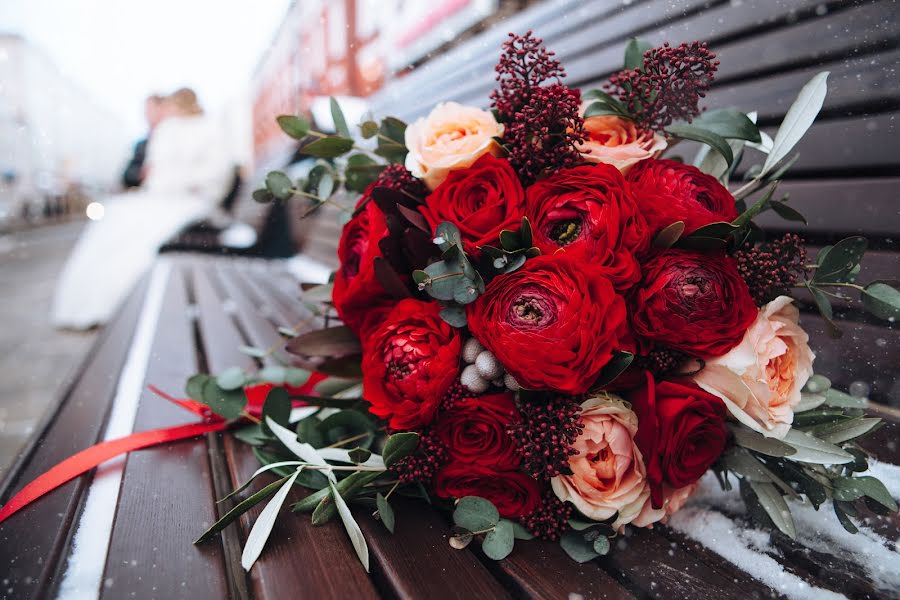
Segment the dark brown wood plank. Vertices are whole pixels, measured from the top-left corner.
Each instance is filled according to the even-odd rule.
[[[789,205],[797,210],[807,218],[808,225],[794,221],[786,221],[772,211],[765,212],[755,219],[756,223],[765,229],[796,232],[802,235],[819,237],[826,236],[864,235],[868,237],[884,237],[891,238],[900,234],[900,197],[896,194],[900,187],[900,178],[882,178],[801,180],[791,180],[783,182],[776,193],[780,196],[790,194]]]
[[[817,314],[804,313],[801,317],[801,326],[810,334],[810,344],[816,355],[814,366],[815,371],[829,377],[837,388],[844,390],[855,389],[861,385],[868,389],[870,398],[879,402],[893,404],[900,398],[900,381],[898,377],[897,366],[900,362],[900,332],[896,328],[840,320],[838,324],[845,334],[838,341],[828,337],[823,319]]]
[[[638,590],[642,596],[668,600],[718,600],[722,598],[747,599],[780,597],[777,593],[695,542],[685,539],[671,540],[658,531],[648,529],[630,528],[614,542],[609,555],[596,560],[608,571]]]
[[[104,329],[80,371],[80,376],[66,393],[55,414],[26,450],[27,460],[11,470],[3,486],[2,498],[5,503],[13,494],[52,466],[97,442],[105,427],[107,415],[144,301],[147,285],[146,277],[136,287],[115,317]],[[66,555],[86,491],[93,476],[92,471],[61,486],[11,517],[0,526],[0,564],[4,565],[4,593],[23,599],[43,597],[58,584],[66,565],[62,558]]]
[[[485,563],[499,579],[515,592],[515,596],[525,598],[566,600],[575,597],[610,600],[627,600],[635,598],[632,593],[593,562],[579,564],[566,555],[558,543],[539,540],[530,540],[517,543],[512,554],[502,561],[495,562],[485,558]]]
[[[389,590],[391,595],[401,598],[431,598],[438,599],[469,598],[510,598],[509,594],[478,560],[471,551],[456,551],[449,546],[448,535],[450,529],[446,521],[421,499],[391,498],[391,503],[397,515],[395,534],[389,534],[382,524],[373,519],[371,510],[355,507],[353,512],[366,538],[373,563],[372,573],[382,590]]]
[[[286,590],[295,598],[377,598],[374,586],[358,561],[350,543],[340,524],[335,522],[314,530],[306,515],[291,515],[286,508],[277,523],[262,555],[250,573],[253,595],[262,598],[277,597]],[[220,297],[208,279],[209,263],[193,265],[193,278],[199,307],[199,324],[207,363],[210,370],[216,372],[235,365],[250,369],[255,368],[255,363],[236,349],[246,342],[235,323],[221,308],[225,298]],[[246,480],[259,466],[249,447],[226,437],[224,445],[232,476],[232,484]],[[258,506],[240,519],[244,540],[262,507]],[[301,499],[303,492],[296,490],[289,494],[286,506]],[[273,478],[266,478],[263,483],[270,483]]]
[[[226,572],[221,544],[192,545],[205,526],[216,520],[214,493],[205,437],[151,448],[129,454],[126,461],[104,577],[107,583],[100,592],[103,598],[119,598],[134,593],[141,597],[173,598],[178,597],[205,598],[246,597],[246,584],[242,594],[229,594],[229,577]],[[180,259],[175,259],[165,293],[144,385],[152,384],[178,397],[182,395],[184,383],[198,368],[192,325],[188,315],[188,298]],[[135,418],[134,431],[142,431],[194,422],[197,417],[153,394],[145,388]]]

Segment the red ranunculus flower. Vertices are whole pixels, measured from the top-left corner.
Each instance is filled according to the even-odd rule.
[[[342,321],[359,336],[369,312],[373,305],[389,299],[382,286],[376,277],[373,265],[374,258],[380,256],[379,241],[388,233],[384,216],[374,202],[365,200],[369,197],[367,192],[359,202],[367,202],[362,210],[344,226],[338,248],[340,266],[335,276],[332,297],[335,308]]]
[[[552,255],[544,255],[528,260],[520,269],[493,279],[484,293],[468,307],[469,330],[500,362],[521,386],[530,389],[552,390],[572,394],[584,393],[589,389],[616,349],[626,349],[630,344],[627,331],[625,302],[605,276],[590,269],[583,256],[569,253],[559,253]]]
[[[503,229],[517,229],[524,212],[524,193],[518,177],[508,161],[486,153],[467,169],[451,171],[448,177],[427,197],[426,202],[420,209],[433,231],[441,222],[449,222],[459,227],[465,252],[478,255],[477,247],[483,245],[498,245],[499,235]]]
[[[434,486],[435,493],[441,498],[460,498],[468,496],[478,496],[489,500],[498,510],[501,516],[507,518],[516,518],[532,513],[541,503],[541,492],[538,482],[520,471],[513,470],[499,471],[478,465],[453,462],[441,469],[435,477]]]
[[[738,215],[734,198],[718,180],[694,167],[676,161],[651,159],[639,162],[625,177],[632,183],[633,194],[650,228],[651,235],[677,221],[683,221],[685,225],[684,234],[688,234],[703,226],[714,222],[733,221]]]
[[[644,263],[643,281],[631,297],[632,327],[635,334],[646,341],[655,342],[696,357],[709,358],[723,355],[740,342],[758,312],[747,286],[738,272],[733,260],[723,253],[679,250],[668,250],[657,254]]]
[[[430,423],[439,404],[458,375],[461,341],[455,330],[439,316],[440,304],[404,298],[387,313],[381,323],[372,327],[364,340],[362,361],[364,396],[371,404],[370,411],[377,416],[388,420],[392,429],[415,429]]]
[[[438,437],[447,450],[451,459],[461,463],[482,465],[489,468],[504,470],[517,468],[520,462],[514,442],[507,433],[508,426],[518,421],[519,417],[513,395],[509,393],[499,393],[481,396],[464,398],[456,402],[450,410],[443,411],[433,427]]]
[[[532,224],[534,243],[545,254],[552,254],[563,248],[568,253],[581,252],[587,257],[584,267],[599,266],[618,289],[624,289],[640,279],[640,268],[634,254],[646,248],[650,237],[646,223],[630,190],[630,186],[616,168],[608,164],[596,164],[561,170],[529,187],[526,193],[526,214]]]
[[[697,481],[724,451],[727,439],[726,419],[726,407],[721,399],[703,390],[690,381],[664,381],[656,383],[651,374],[647,372],[647,385],[632,392],[628,397],[638,418],[638,431],[634,439],[644,458],[653,506],[660,509],[663,499],[663,483],[677,490]]]

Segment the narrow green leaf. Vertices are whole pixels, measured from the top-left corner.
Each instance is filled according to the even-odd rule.
[[[773,183],[765,193],[750,207],[735,219],[731,224],[739,228],[747,225],[759,214],[767,207],[777,187],[777,183]]]
[[[685,226],[684,221],[677,221],[665,227],[657,234],[652,243],[654,248],[663,249],[671,248],[678,240],[684,232]]]
[[[342,110],[338,102],[334,97],[330,97],[330,110],[337,134],[345,138],[352,138],[351,134],[348,127]]]
[[[762,141],[758,127],[748,115],[735,109],[726,108],[703,113],[692,122],[692,124],[712,132],[724,138],[745,140],[754,143],[758,143]]]
[[[263,500],[277,491],[291,476],[287,476],[275,481],[264,487],[243,501],[239,503],[208,529],[196,540],[192,543],[197,544],[202,543],[210,539],[245,512]]]
[[[691,140],[700,142],[708,145],[720,153],[728,165],[732,163],[734,158],[731,148],[725,138],[711,131],[695,125],[683,123],[677,123],[671,125],[666,128],[666,132],[671,135],[678,138]]]
[[[881,418],[874,418],[858,417],[814,426],[809,432],[816,437],[832,444],[838,444],[858,438],[868,433],[881,423]]]
[[[802,88],[797,98],[788,111],[775,137],[773,146],[763,166],[760,177],[766,174],[786,156],[800,140],[814,121],[824,102],[827,91],[827,78],[829,73],[827,71],[818,74]]]
[[[624,58],[624,69],[638,69],[643,70],[643,58],[646,51],[652,49],[652,45],[648,42],[632,36],[629,40],[626,46]]]
[[[262,426],[265,433],[269,432],[266,422],[270,419],[285,427],[289,426],[289,420],[292,407],[292,404],[286,389],[282,387],[274,387],[268,392],[262,411]]]
[[[379,518],[389,532],[393,534],[395,529],[395,516],[392,508],[385,497],[380,492],[376,496],[376,505]]]
[[[806,218],[800,213],[793,208],[783,202],[771,202],[770,205],[774,212],[786,220],[791,221],[801,222],[808,225]]]
[[[595,388],[602,388],[614,382],[630,365],[634,359],[634,355],[628,352],[615,350],[613,356],[602,368],[594,385]]]
[[[275,521],[288,493],[301,471],[299,467],[278,490],[275,495],[260,514],[248,535],[241,558],[241,564],[244,569],[249,571],[259,556],[273,529]]]
[[[834,499],[849,502],[864,496],[868,497],[894,512],[898,511],[898,506],[882,482],[875,477],[867,476],[860,477],[838,477],[832,480]]]
[[[795,448],[798,452],[786,458],[793,461],[828,465],[849,463],[853,461],[853,456],[837,446],[796,429],[790,429],[782,441]]]
[[[783,457],[795,454],[796,450],[791,446],[777,439],[767,437],[742,425],[734,424],[729,424],[728,426],[734,436],[736,444],[743,447],[769,456],[778,457]]]
[[[750,481],[750,486],[755,493],[761,505],[777,528],[792,539],[796,539],[796,531],[793,519],[788,506],[783,497],[776,487],[770,483]]]

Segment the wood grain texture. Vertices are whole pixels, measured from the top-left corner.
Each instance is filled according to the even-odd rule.
[[[97,442],[104,430],[106,419],[121,368],[124,363],[144,300],[148,282],[145,277],[137,286],[112,322],[107,325],[80,371],[81,375],[66,393],[53,417],[26,450],[27,460],[11,470],[3,486],[1,499],[5,502],[26,484],[57,463]],[[62,575],[67,551],[93,472],[89,472],[61,486],[27,507],[0,525],[0,563],[3,567],[2,579],[7,581],[0,590],[3,596],[19,599],[39,598],[51,593]]]
[[[126,462],[101,592],[103,598],[120,598],[134,592],[139,597],[173,598],[182,597],[218,599],[228,595],[228,581],[221,544],[215,543],[195,547],[192,543],[203,529],[216,520],[214,488],[212,484],[206,439],[201,437],[129,453]],[[192,422],[198,417],[151,393],[145,386],[152,384],[178,397],[183,395],[184,383],[198,368],[183,271],[175,259],[163,301],[140,402],[135,419],[134,431],[142,431]]]

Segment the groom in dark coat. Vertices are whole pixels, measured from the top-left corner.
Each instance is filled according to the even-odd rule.
[[[148,125],[148,136],[135,144],[133,154],[122,176],[122,185],[126,188],[136,188],[142,184],[145,175],[144,164],[146,156],[146,149],[149,138],[153,130],[163,117],[163,97],[159,95],[150,95],[145,102],[145,115]]]

